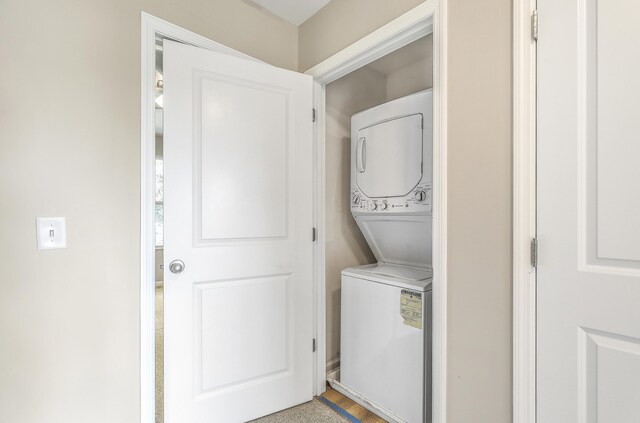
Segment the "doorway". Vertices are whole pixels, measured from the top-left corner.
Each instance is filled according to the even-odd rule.
[[[324,213],[319,206],[324,204],[323,192],[317,188],[325,182],[319,175],[325,170],[319,152],[324,150],[323,140],[325,119],[324,89],[327,84],[366,63],[373,61],[429,33],[434,31],[434,58],[440,64],[434,68],[434,107],[437,118],[434,124],[434,171],[436,175],[434,182],[434,216],[438,229],[434,234],[434,268],[436,262],[440,263],[435,279],[441,282],[434,292],[434,374],[434,421],[444,421],[444,358],[445,344],[444,317],[446,313],[446,272],[445,247],[446,236],[444,221],[446,206],[444,194],[445,178],[444,108],[445,92],[442,88],[444,40],[442,36],[443,19],[437,2],[428,2],[368,37],[366,43],[362,43],[341,58],[332,58],[306,73],[316,75],[315,100],[317,113],[316,136],[316,222],[321,222]],[[155,198],[149,182],[155,179],[155,145],[151,146],[149,142],[154,122],[147,105],[155,104],[155,87],[144,82],[152,80],[149,68],[155,63],[148,46],[159,36],[177,40],[208,49],[248,58],[243,55],[153,17],[143,14],[143,94],[142,211],[143,230],[142,237],[142,344],[142,401],[143,421],[153,421],[155,397],[155,389],[148,383],[156,377],[152,359],[154,326],[154,308],[151,292],[155,293],[154,261],[150,251],[155,239],[154,227],[143,223],[154,221],[150,218],[155,214]],[[324,259],[324,248],[316,248],[315,319],[316,342],[319,348],[315,356],[314,389],[316,394],[323,392],[326,376],[326,360],[323,352],[326,339],[324,305],[325,300],[323,267]],[[319,240],[323,240],[323,224],[316,223]],[[389,31],[396,35],[389,38]]]

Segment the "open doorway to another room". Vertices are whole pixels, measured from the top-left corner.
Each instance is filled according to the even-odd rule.
[[[164,240],[164,187],[163,124],[163,70],[162,39],[158,38],[156,42],[156,52],[155,57],[156,75],[155,84],[156,88],[155,107],[155,217],[155,280],[156,284],[155,293],[155,391],[156,423],[163,423],[164,419],[164,343],[163,292],[164,286],[163,282]]]

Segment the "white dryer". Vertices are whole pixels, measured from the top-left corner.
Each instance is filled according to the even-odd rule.
[[[340,383],[357,396],[356,400],[398,422],[417,423],[431,422],[431,366],[432,198],[432,90],[426,90],[369,109],[352,116],[351,181],[351,212],[377,260],[377,264],[344,269],[342,273],[341,318],[341,350]]]
[[[432,90],[428,89],[369,109],[352,116],[351,135],[351,211],[368,244],[379,262],[421,267],[429,266],[432,262],[431,239],[432,217]]]

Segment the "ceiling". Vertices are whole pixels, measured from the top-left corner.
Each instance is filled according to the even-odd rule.
[[[276,15],[296,25],[300,25],[330,2],[330,0],[250,0],[254,3]]]

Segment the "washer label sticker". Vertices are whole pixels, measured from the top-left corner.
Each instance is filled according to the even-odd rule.
[[[404,324],[418,329],[422,329],[422,293],[404,289],[401,292],[400,311],[401,315],[404,319]]]

